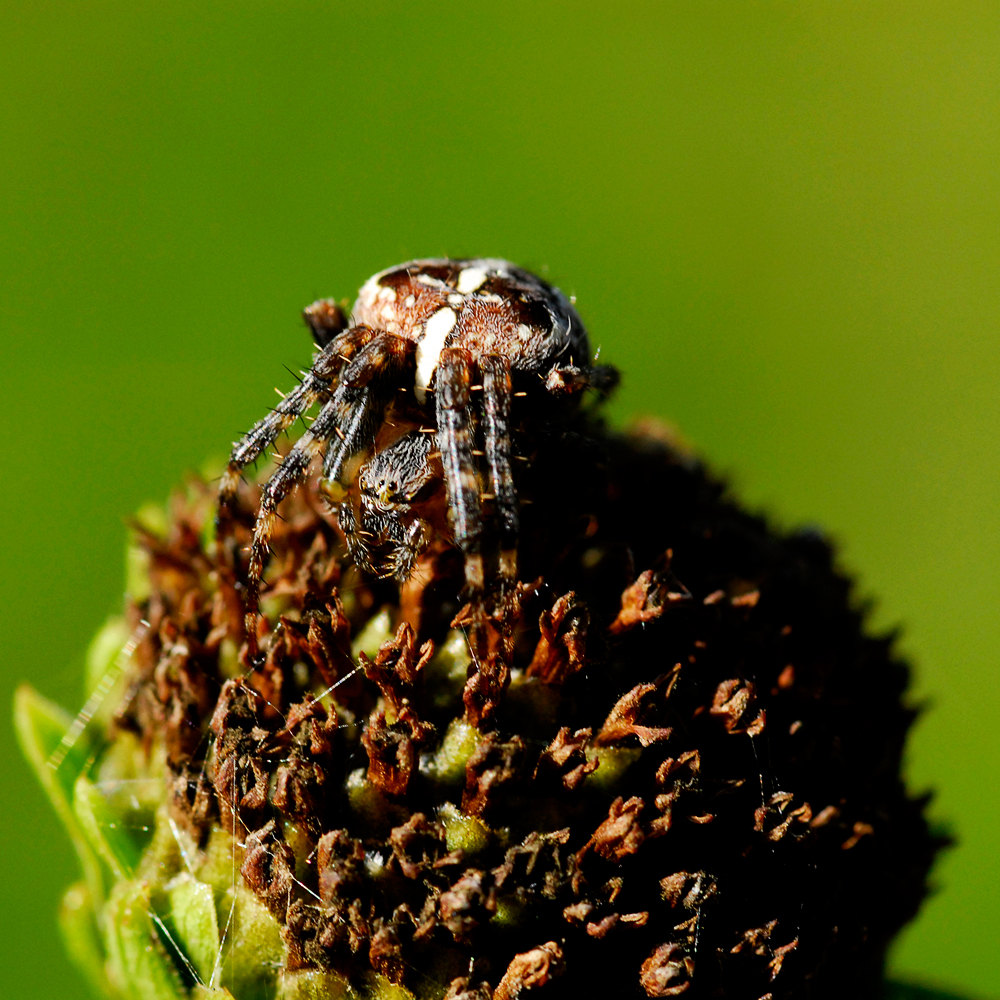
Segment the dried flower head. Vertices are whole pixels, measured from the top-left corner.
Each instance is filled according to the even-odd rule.
[[[21,695],[20,734],[80,852],[86,879],[68,895],[62,920],[72,952],[96,986],[113,996],[492,1000],[645,997],[810,998],[877,995],[887,943],[919,907],[938,840],[900,779],[901,751],[914,714],[902,701],[908,675],[887,638],[872,637],[826,542],[813,533],[782,535],[743,509],[656,425],[616,435],[584,411],[530,436],[520,496],[518,576],[494,599],[459,600],[468,571],[459,546],[427,547],[404,584],[352,565],[338,519],[311,488],[294,494],[269,529],[270,559],[261,569],[255,657],[247,653],[244,549],[253,541],[259,497],[248,489],[228,499],[230,545],[214,545],[212,490],[193,481],[162,516],[136,523],[126,615],[100,634],[91,655],[92,685],[99,693],[79,725],[28,691]]]

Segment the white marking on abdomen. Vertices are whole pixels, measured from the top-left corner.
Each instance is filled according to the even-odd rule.
[[[447,338],[454,327],[457,319],[456,313],[450,308],[445,307],[432,314],[426,322],[416,350],[416,372],[414,390],[418,402],[422,404],[426,401],[426,391],[436,368]]]
[[[474,267],[470,267],[462,270],[459,274],[457,284],[457,291],[462,294],[468,294],[476,291],[487,279],[488,275],[485,269]]]
[[[415,280],[420,283],[433,288],[445,289],[448,287],[445,282],[428,274],[421,273],[416,275]]]

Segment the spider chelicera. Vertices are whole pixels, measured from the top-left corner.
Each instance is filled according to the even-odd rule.
[[[573,306],[559,290],[507,261],[496,259],[428,259],[409,262],[376,274],[362,288],[349,321],[333,300],[319,300],[303,312],[318,347],[313,363],[297,387],[235,444],[220,490],[220,510],[231,506],[243,469],[314,405],[319,404],[318,414],[263,487],[250,555],[246,600],[248,633],[254,634],[261,573],[279,503],[305,477],[314,459],[322,459],[321,491],[339,502],[338,517],[352,555],[362,569],[374,570],[372,543],[391,549],[383,568],[404,581],[433,534],[444,534],[464,555],[466,588],[481,595],[488,581],[484,557],[484,525],[497,540],[496,573],[502,584],[516,579],[519,506],[512,469],[512,406],[515,396],[535,400],[552,420],[588,386],[607,392],[618,379],[614,368],[591,366],[587,334]],[[447,515],[435,525],[419,512],[419,499],[442,485]],[[377,445],[389,409],[405,431],[386,444]],[[343,498],[353,488],[356,504]]]

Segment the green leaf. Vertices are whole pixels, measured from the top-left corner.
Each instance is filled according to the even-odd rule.
[[[335,973],[318,970],[298,970],[293,972],[283,971],[279,979],[277,1000],[347,1000],[359,996],[343,978]]]
[[[64,896],[59,909],[59,926],[69,956],[83,976],[96,996],[105,998],[111,993],[105,966],[105,955],[92,898],[85,883],[78,883],[70,888]]]
[[[92,738],[83,727],[75,727],[73,718],[60,707],[43,697],[28,685],[21,685],[16,692],[14,707],[15,730],[24,755],[34,769],[57,815],[67,830],[80,860],[84,875],[93,899],[103,899],[104,883],[97,859],[81,829],[73,808],[73,790],[77,779],[89,763],[93,749]]]
[[[84,774],[77,779],[74,791],[74,810],[81,828],[95,853],[106,862],[117,879],[126,879],[133,875],[152,836],[155,826],[153,812],[139,803],[135,808],[136,799],[105,793]]]
[[[21,685],[15,693],[14,714],[15,727],[23,753],[31,764],[57,812],[65,822],[72,822],[70,807],[74,782],[87,764],[91,748],[89,738],[84,730],[75,740],[74,719],[64,709],[45,698],[28,685]]]
[[[164,931],[156,926],[150,905],[149,886],[142,882],[126,882],[116,885],[105,908],[105,931],[110,974],[113,985],[136,1000],[179,1000],[188,996],[174,965],[167,956],[162,937]]]
[[[219,931],[213,890],[210,885],[198,881],[187,872],[173,879],[167,890],[169,902],[169,923],[173,929],[176,944],[182,948],[190,964],[204,983],[211,983],[219,949]]]
[[[276,989],[277,971],[286,964],[286,952],[282,941],[278,922],[247,888],[239,887],[234,895],[231,889],[226,895],[228,904],[226,921],[222,926],[222,933],[226,940],[226,947],[220,969],[214,980],[229,988],[239,1000],[272,1000]]]

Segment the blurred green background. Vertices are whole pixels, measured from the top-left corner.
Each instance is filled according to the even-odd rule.
[[[785,525],[822,524],[837,540],[883,628],[899,623],[915,670],[915,697],[931,705],[912,735],[908,771],[912,788],[937,790],[933,811],[960,839],[936,869],[939,890],[892,954],[897,976],[1000,998],[1000,738],[998,734],[1000,303],[1000,12],[995,2],[895,2],[434,3],[135,3],[35,0],[0,6],[0,404],[9,447],[0,510],[5,533],[0,587],[2,702],[24,678],[73,710],[82,703],[79,663],[90,634],[121,599],[124,519],[146,499],[162,499],[185,471],[226,450],[310,354],[297,311],[318,295],[350,296],[371,272],[415,255],[503,255],[537,269],[574,295],[604,359],[625,372],[614,416],[653,412],[672,421],[749,500]],[[68,844],[15,747],[9,723],[1,729],[6,794],[1,907],[4,996],[79,998],[84,992],[55,941],[54,908],[76,870]]]

